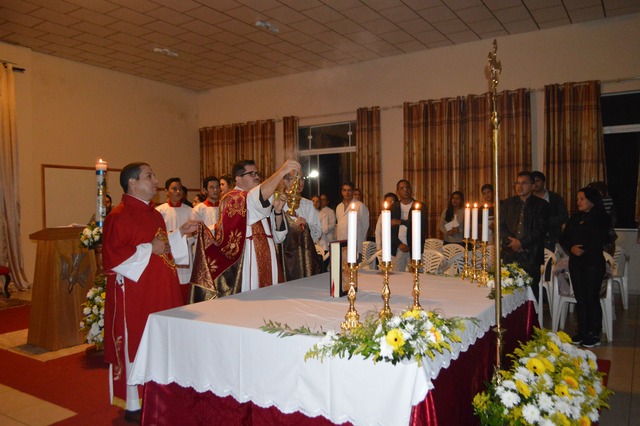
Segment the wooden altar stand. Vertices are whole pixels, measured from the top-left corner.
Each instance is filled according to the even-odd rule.
[[[27,343],[52,351],[84,343],[85,337],[78,327],[83,317],[81,305],[86,301],[86,294],[93,284],[95,275],[95,260],[93,252],[80,247],[80,234],[85,227],[45,228],[30,235],[30,239],[37,240],[37,251]]]

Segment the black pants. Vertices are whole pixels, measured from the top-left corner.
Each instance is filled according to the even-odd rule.
[[[591,335],[599,338],[601,333],[602,325],[602,312],[600,302],[600,291],[605,272],[605,263],[603,258],[602,260],[585,265],[579,264],[575,265],[576,262],[569,262],[569,270],[574,293],[577,302],[576,306],[576,310],[578,318],[578,333],[584,337]]]

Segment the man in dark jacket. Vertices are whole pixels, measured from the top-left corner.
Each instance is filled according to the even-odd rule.
[[[508,198],[501,203],[500,227],[502,240],[502,258],[504,263],[518,262],[528,274],[532,276],[534,294],[538,293],[538,284],[540,277],[540,267],[544,261],[544,244],[549,224],[549,203],[533,195],[533,178],[530,172],[523,171],[518,174],[515,185],[516,196]]]
[[[541,171],[534,171],[532,174],[534,179],[533,190],[534,195],[549,202],[549,226],[544,245],[544,247],[555,253],[556,244],[561,233],[564,225],[569,218],[567,207],[563,198],[557,193],[550,191],[546,188],[546,177]]]
[[[396,193],[400,202],[394,203],[391,207],[391,253],[394,270],[404,271],[411,258],[412,236],[412,230],[413,224],[411,220],[411,213],[416,207],[421,209],[421,226],[420,247],[422,252],[424,248],[424,243],[427,233],[427,214],[424,203],[418,202],[413,198],[411,185],[407,180],[403,179],[397,182]]]

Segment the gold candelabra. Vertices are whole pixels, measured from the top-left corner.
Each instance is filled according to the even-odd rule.
[[[473,283],[474,281],[478,281],[478,279],[480,275],[480,273],[477,267],[476,262],[477,246],[479,241],[477,239],[473,239],[471,243],[472,247],[471,261],[470,282]]]
[[[411,266],[414,272],[412,293],[413,297],[413,303],[412,310],[421,310],[423,309],[420,304],[419,300],[420,292],[420,282],[419,277],[420,269],[422,266],[422,261],[413,259],[411,262]]]
[[[389,272],[393,267],[392,263],[388,261],[382,261],[380,266],[383,272],[383,286],[382,290],[381,295],[383,302],[383,307],[379,314],[379,320],[385,320],[391,318],[393,315],[390,308],[389,303],[390,297],[389,276]]]
[[[486,286],[489,280],[488,266],[487,253],[488,242],[484,241],[480,243],[482,247],[482,252],[481,269],[478,278],[478,286]]]
[[[359,315],[355,307],[357,280],[357,271],[358,267],[356,263],[348,263],[349,275],[349,288],[348,292],[349,308],[345,316],[345,320],[341,324],[341,328],[343,332],[350,331],[362,326],[362,324],[359,320]]]
[[[471,277],[471,270],[469,266],[469,252],[468,248],[470,241],[467,237],[463,239],[464,243],[464,254],[463,269],[461,273],[461,277],[463,280]]]

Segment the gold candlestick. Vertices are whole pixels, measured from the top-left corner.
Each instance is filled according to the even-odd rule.
[[[341,328],[343,332],[350,331],[362,326],[362,324],[359,320],[359,315],[355,307],[356,293],[357,271],[358,267],[356,263],[348,263],[349,275],[349,288],[348,292],[349,308],[344,320],[341,324]]]
[[[481,243],[482,247],[482,253],[481,270],[478,279],[478,287],[482,286],[486,286],[489,280],[488,265],[487,254],[487,250],[488,242],[484,241]]]
[[[393,315],[390,308],[389,303],[390,297],[389,276],[389,272],[394,266],[388,261],[382,261],[380,266],[383,273],[383,287],[381,295],[383,302],[383,307],[379,314],[379,320],[385,320],[391,318]]]
[[[472,246],[471,266],[470,277],[470,282],[473,283],[473,282],[478,280],[479,276],[479,272],[477,267],[476,264],[476,256],[478,240],[474,239],[471,244]]]
[[[464,262],[463,269],[461,273],[461,276],[463,280],[470,277],[471,275],[471,270],[468,263],[468,245],[470,240],[468,238],[464,238],[464,249],[465,247],[464,254]]]
[[[413,270],[414,274],[412,294],[414,299],[412,309],[415,310],[421,310],[423,309],[420,304],[419,300],[420,292],[420,287],[419,272],[422,265],[422,260],[411,260],[411,266]]]

